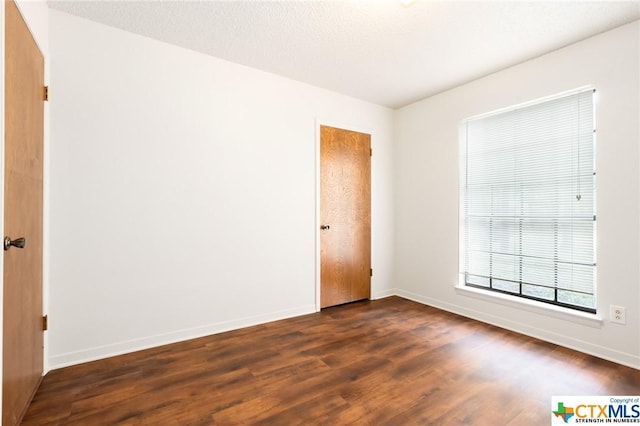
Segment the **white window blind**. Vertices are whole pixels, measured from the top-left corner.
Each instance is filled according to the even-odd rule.
[[[595,157],[595,140],[593,90],[588,90],[494,114],[468,120],[463,124],[465,133],[461,153],[461,267],[466,285],[478,287],[595,313]]]

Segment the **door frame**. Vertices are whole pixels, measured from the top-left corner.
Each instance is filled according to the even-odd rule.
[[[1,0],[0,9],[0,228],[2,231],[2,236],[4,236],[4,191],[5,137],[4,123],[5,113],[5,95],[4,97],[5,73],[5,2]],[[0,291],[0,326],[0,355],[0,365],[3,365],[3,320],[4,316],[3,309],[3,295],[4,291]],[[4,276],[4,256],[0,256],[0,277]],[[0,384],[3,380],[3,375],[2,368],[0,368]],[[2,419],[2,403],[0,403],[0,419]],[[2,386],[0,386],[0,401],[2,401]],[[0,282],[4,289],[4,280],[0,278]]]
[[[316,117],[315,124],[315,221],[315,230],[314,234],[315,238],[315,308],[316,312],[320,312],[321,308],[321,264],[320,205],[320,183],[321,185],[320,172],[321,136],[320,126],[327,126],[350,131],[369,134],[371,137],[371,147],[373,150],[374,144],[374,133],[371,128],[361,126],[346,122],[340,122],[333,120],[327,120]],[[373,201],[371,207],[371,241],[372,263],[373,261]],[[372,201],[374,192],[373,183],[373,160],[371,166],[371,174],[370,178],[371,184],[371,191]],[[373,276],[371,282],[371,287],[373,287]],[[370,294],[373,295],[373,289]]]

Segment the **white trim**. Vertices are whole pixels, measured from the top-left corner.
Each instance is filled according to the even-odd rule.
[[[266,323],[313,313],[315,312],[313,304],[292,309],[261,315],[211,324],[142,338],[129,340],[57,355],[49,357],[49,368],[55,369],[142,350],[188,340]]]
[[[597,90],[593,85],[587,85],[578,88],[572,89],[532,100],[528,101],[522,103],[501,108],[488,112],[479,114],[463,119],[460,124],[463,125],[469,122],[503,113],[509,112],[535,105],[549,101],[585,92]]]
[[[315,137],[315,205],[315,233],[315,260],[314,264],[315,268],[315,311],[318,312],[321,310],[321,256],[320,233],[320,148],[320,130],[321,122],[316,118],[314,125]]]
[[[315,270],[316,281],[315,286],[315,298],[316,312],[321,311],[321,275],[321,257],[320,234],[320,198],[320,136],[320,126],[327,126],[367,134],[371,136],[371,150],[374,146],[374,134],[372,130],[348,123],[326,120],[316,117],[315,122],[315,218],[315,245],[316,249]],[[371,211],[371,257],[373,262],[373,211]],[[373,168],[372,166],[370,175],[372,198],[373,196],[373,188],[372,184]],[[373,292],[373,278],[370,283],[371,291],[371,295],[370,299],[374,301]]]
[[[389,289],[374,293],[372,291],[371,300],[377,300],[393,296],[396,296],[398,292],[398,289],[392,288],[394,289]]]
[[[603,318],[598,315],[546,303],[511,295],[495,292],[458,284],[455,288],[456,292],[461,295],[476,298],[510,307],[560,319],[595,328],[601,328],[604,322]]]
[[[548,112],[556,112],[565,119],[577,121],[578,127],[576,131],[588,131],[589,135],[592,140],[591,146],[593,153],[593,161],[595,161],[595,102],[595,88],[592,84],[544,97],[470,117],[462,121],[458,127],[459,150],[458,155],[458,181],[458,238],[459,244],[458,257],[460,277],[455,289],[459,294],[474,295],[481,298],[488,297],[497,300],[508,301],[510,306],[514,306],[538,313],[542,312],[561,319],[569,319],[574,318],[574,322],[596,327],[601,325],[602,319],[596,315],[590,314],[584,315],[579,311],[565,308],[549,303],[550,308],[544,312],[536,308],[542,308],[542,303],[528,299],[523,294],[521,306],[510,304],[516,302],[515,297],[501,293],[491,293],[486,290],[465,285],[464,271],[468,273],[465,258],[474,257],[467,251],[465,235],[470,233],[467,227],[467,214],[471,214],[467,210],[467,203],[469,196],[469,190],[473,195],[473,190],[470,190],[469,178],[469,162],[476,156],[469,153],[469,124],[476,122],[482,123],[486,118],[499,116],[504,118],[505,122],[518,121],[511,113],[521,111],[526,113],[523,119],[523,123],[528,123],[533,119],[526,115],[530,108],[556,100],[569,103],[567,105],[561,104],[557,107],[549,107]],[[595,187],[587,191],[593,198],[593,203],[588,202],[588,206],[592,205],[592,208],[581,213],[581,216],[571,216],[566,219],[572,222],[577,219],[593,217],[593,226],[590,237],[592,243],[590,247],[593,264],[583,264],[584,268],[588,266],[593,268],[592,276],[584,275],[584,279],[578,279],[578,283],[586,288],[590,287],[590,291],[584,290],[585,294],[593,297],[595,304],[597,294],[596,229],[597,225],[596,216],[596,192]],[[590,107],[592,122],[583,122],[580,115],[583,99],[585,108]],[[547,249],[542,246],[534,245],[533,251],[545,260],[551,260]],[[516,145],[508,147],[508,153],[518,155],[519,149],[517,143],[519,136],[514,136]],[[513,177],[509,181],[503,173],[496,181],[489,179],[491,184],[498,183],[513,182]],[[564,164],[562,170],[568,167],[567,172],[571,172],[571,179],[576,178],[572,159],[570,164]],[[493,218],[495,213],[493,207],[493,189],[491,193],[492,203],[491,212],[487,213],[486,218]],[[487,148],[483,145],[486,141],[479,136],[479,151]],[[498,205],[503,199],[503,191],[499,191],[500,195],[496,196]],[[572,138],[570,147],[572,157],[576,149]],[[539,176],[544,169],[536,167],[534,176]],[[503,275],[502,279],[513,284],[513,279]],[[513,252],[512,255],[522,260],[522,253]],[[590,165],[594,169],[593,178],[595,180],[595,162]],[[491,280],[492,274],[485,271],[489,276],[484,278]],[[532,282],[532,287],[539,287],[539,283]],[[574,116],[576,105],[577,101],[578,115]],[[575,249],[572,245],[569,251],[572,255]],[[535,131],[529,135],[537,136],[539,134]],[[525,158],[529,159],[537,156],[531,157],[529,152]],[[474,163],[477,167],[481,164],[487,165],[482,163]],[[489,255],[494,254],[494,250],[490,250]],[[583,114],[582,117],[589,117],[589,114]],[[588,251],[585,245],[585,257]],[[517,279],[517,267],[514,273]],[[578,159],[579,157],[580,147],[578,146]],[[577,265],[571,261],[570,266]],[[585,227],[585,234],[589,234]],[[507,135],[501,132],[502,137]],[[524,135],[529,134],[523,130]],[[494,131],[502,132],[502,129]],[[524,292],[520,287],[520,293]],[[587,324],[590,320],[593,324]],[[569,291],[568,287],[563,289]],[[558,240],[557,235],[554,241]],[[519,217],[517,213],[512,213]],[[509,235],[509,231],[504,231]],[[522,266],[520,272],[522,276]],[[555,217],[551,214],[550,218]],[[588,158],[589,154],[584,158]]]
[[[526,324],[514,321],[482,311],[467,308],[403,290],[397,289],[397,295],[401,297],[475,320],[489,324],[561,346],[607,360],[636,369],[640,370],[640,356],[633,354],[619,351],[568,336],[555,333]]]
[[[308,305],[299,308],[236,320],[226,321],[206,326],[189,329],[92,348],[85,350],[53,356],[50,360],[51,369],[60,368],[159,346],[233,330],[273,321],[309,314],[316,312],[315,305]],[[466,308],[399,289],[391,289],[375,294],[371,299],[379,299],[392,296],[397,296],[472,319],[565,347],[636,369],[640,369],[640,356],[610,349],[581,340],[554,333],[525,324],[513,321],[481,311]]]
[[[50,137],[50,101],[44,102],[43,133],[43,206],[42,214],[43,218],[42,251],[43,272],[42,279],[42,300],[43,316],[48,315],[50,295],[49,291],[50,287],[50,209],[51,202],[50,197],[51,144]],[[49,332],[45,331],[43,337],[43,375],[45,375],[50,371],[49,362]],[[48,51],[43,51],[44,65],[44,85],[49,86],[50,76],[50,60]]]

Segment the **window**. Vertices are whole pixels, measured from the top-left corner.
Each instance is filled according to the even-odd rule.
[[[595,313],[595,251],[594,247],[596,222],[595,207],[595,139],[593,90],[586,90],[512,108],[508,110],[469,119],[462,123],[460,182],[461,210],[461,270],[465,285]]]

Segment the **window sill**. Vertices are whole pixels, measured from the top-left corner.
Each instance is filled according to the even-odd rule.
[[[595,328],[600,328],[603,324],[603,319],[596,314],[592,314],[573,310],[566,308],[547,304],[504,294],[483,290],[458,284],[455,288],[457,293],[462,295],[476,298],[523,310],[580,324]]]

